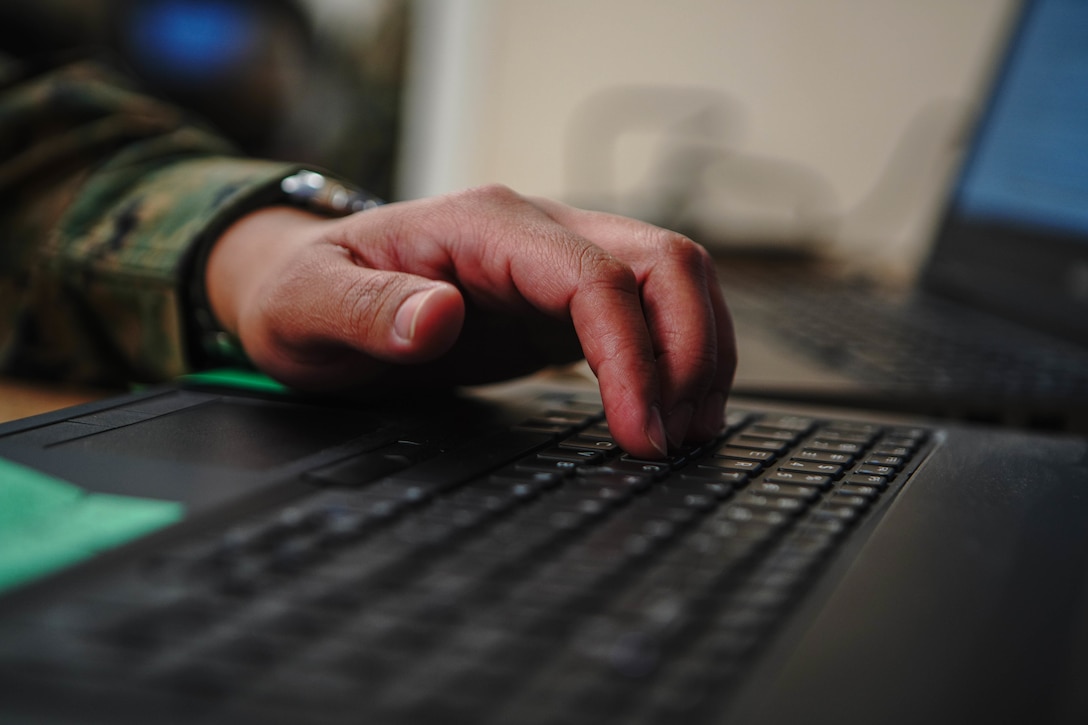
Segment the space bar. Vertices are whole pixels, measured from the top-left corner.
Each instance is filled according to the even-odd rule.
[[[554,435],[537,432],[511,429],[505,430],[432,458],[427,461],[389,477],[385,481],[420,486],[433,493],[445,491],[492,471],[527,454],[553,441]]]

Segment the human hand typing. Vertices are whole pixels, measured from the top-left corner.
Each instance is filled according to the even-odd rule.
[[[255,366],[285,383],[309,391],[345,388],[392,376],[403,382],[476,383],[518,376],[550,363],[573,361],[583,355],[597,377],[611,431],[619,444],[634,456],[659,458],[672,446],[712,437],[719,429],[735,365],[733,327],[710,259],[703,249],[681,235],[627,218],[575,209],[553,201],[523,197],[504,187],[486,187],[423,200],[395,203],[339,219],[327,219],[285,206],[252,212],[229,228],[214,246],[205,271],[210,304],[224,328],[236,334]]]

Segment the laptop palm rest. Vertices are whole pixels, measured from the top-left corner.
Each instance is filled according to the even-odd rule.
[[[1064,457],[1046,441],[1034,440],[1027,446],[981,448],[956,445],[954,430],[941,453],[942,471],[922,476],[907,487],[820,613],[810,622],[787,658],[769,658],[768,666],[784,666],[770,687],[790,698],[756,696],[737,721],[755,723],[813,722],[812,713],[820,713],[820,722],[850,723],[985,722],[1069,722],[1068,713],[1085,711],[1084,683],[1070,679],[1088,663],[1088,444],[1081,445],[1079,458]]]

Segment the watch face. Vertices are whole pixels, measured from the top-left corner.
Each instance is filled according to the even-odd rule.
[[[347,215],[379,206],[381,202],[376,198],[357,188],[312,170],[302,170],[283,179],[280,185],[281,189],[292,203],[318,212],[335,216]]]

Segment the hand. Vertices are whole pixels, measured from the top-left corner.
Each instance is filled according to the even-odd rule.
[[[326,219],[286,207],[265,208],[238,221],[219,239],[207,263],[206,278],[210,302],[223,327],[237,334],[252,362],[269,375],[298,388],[316,390],[349,387],[390,375],[406,381],[476,383],[524,374],[547,364],[585,358],[596,375],[613,437],[633,456],[658,458],[668,449],[718,433],[735,365],[732,324],[710,259],[705,250],[684,237],[635,220],[575,209],[553,201],[523,197],[504,187],[486,187],[435,198],[391,204],[340,219]],[[557,345],[560,354],[544,352]]]

